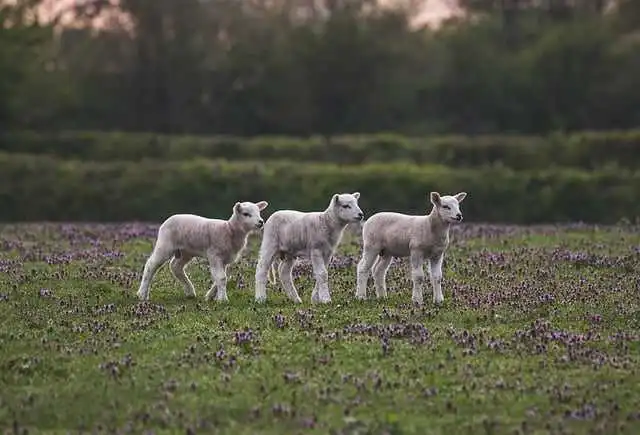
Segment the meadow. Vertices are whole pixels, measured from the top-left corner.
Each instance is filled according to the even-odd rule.
[[[443,264],[445,305],[435,307],[428,287],[423,308],[412,305],[407,261],[395,259],[388,274],[389,299],[377,302],[370,280],[367,301],[355,301],[355,266],[361,251],[356,231],[347,233],[329,268],[333,303],[324,307],[310,304],[311,267],[302,261],[293,272],[303,304],[295,307],[278,288],[269,287],[266,305],[253,303],[253,278],[259,234],[251,237],[248,251],[229,271],[229,304],[203,301],[211,282],[203,259],[186,269],[198,291],[198,299],[187,299],[165,265],[153,280],[149,302],[138,302],[135,295],[142,269],[156,233],[157,223],[3,225],[0,231],[0,426],[9,433],[209,433],[232,434],[428,434],[637,433],[640,429],[640,272],[640,229],[634,225],[596,226],[580,224],[533,226],[462,224],[452,230],[452,243]]]

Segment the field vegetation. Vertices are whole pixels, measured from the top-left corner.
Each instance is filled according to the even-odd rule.
[[[3,427],[18,433],[65,433],[78,430],[96,433],[212,433],[237,434],[330,433],[334,434],[515,433],[636,433],[639,429],[640,304],[639,300],[640,234],[638,227],[570,225],[529,227],[465,224],[456,227],[444,267],[444,306],[437,308],[429,300],[421,309],[410,304],[410,283],[407,261],[395,260],[389,272],[389,300],[355,301],[355,264],[361,251],[357,231],[349,231],[330,266],[331,306],[316,306],[309,303],[312,280],[309,264],[301,262],[294,272],[304,304],[294,307],[279,289],[270,287],[266,306],[253,303],[253,276],[259,235],[252,237],[249,252],[229,271],[229,304],[207,303],[202,299],[211,282],[205,265],[199,260],[187,269],[198,291],[198,299],[187,299],[167,268],[161,269],[152,285],[150,303],[134,299],[140,272],[151,247],[158,224],[48,224],[3,225],[0,234],[0,421]]]

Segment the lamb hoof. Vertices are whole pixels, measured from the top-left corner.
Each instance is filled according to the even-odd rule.
[[[266,296],[256,296],[255,298],[255,302],[258,303],[265,303],[266,301]]]
[[[224,303],[229,302],[228,297],[226,296],[224,297],[220,297],[216,298],[217,303],[218,302],[220,302]]]
[[[421,306],[423,305],[423,300],[421,299],[416,298],[412,298],[412,301],[414,305]]]
[[[366,294],[362,294],[356,293],[355,298],[358,300],[365,300],[367,299]]]
[[[144,301],[148,300],[148,295],[146,295],[140,291],[138,291],[137,294],[138,299],[142,301]]]

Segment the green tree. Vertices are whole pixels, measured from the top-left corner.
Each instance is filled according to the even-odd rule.
[[[8,3],[1,0],[0,5],[0,129],[5,129],[13,122],[20,121],[20,117],[26,115],[20,111],[24,108],[20,100],[21,92],[25,91],[34,80],[36,69],[41,63],[44,45],[51,39],[51,26],[43,26],[38,22],[35,10],[39,3],[38,1],[20,1]]]

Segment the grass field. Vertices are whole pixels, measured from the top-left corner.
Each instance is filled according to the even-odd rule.
[[[395,260],[388,274],[390,297],[386,302],[353,300],[359,240],[346,236],[329,270],[333,304],[315,307],[309,303],[312,284],[309,265],[302,263],[294,271],[303,306],[293,306],[278,289],[270,287],[266,306],[253,303],[253,276],[259,235],[252,236],[251,248],[229,272],[229,304],[205,303],[202,296],[211,284],[202,260],[188,268],[199,298],[188,300],[165,266],[152,282],[150,303],[141,303],[134,299],[140,274],[157,229],[155,225],[42,224],[0,227],[0,424],[11,433],[66,433],[80,430],[119,433],[325,434],[640,433],[640,228],[632,227],[545,226],[529,228],[464,224],[455,229],[443,269],[445,305],[434,308],[428,288],[423,308],[412,307],[407,261]]]

